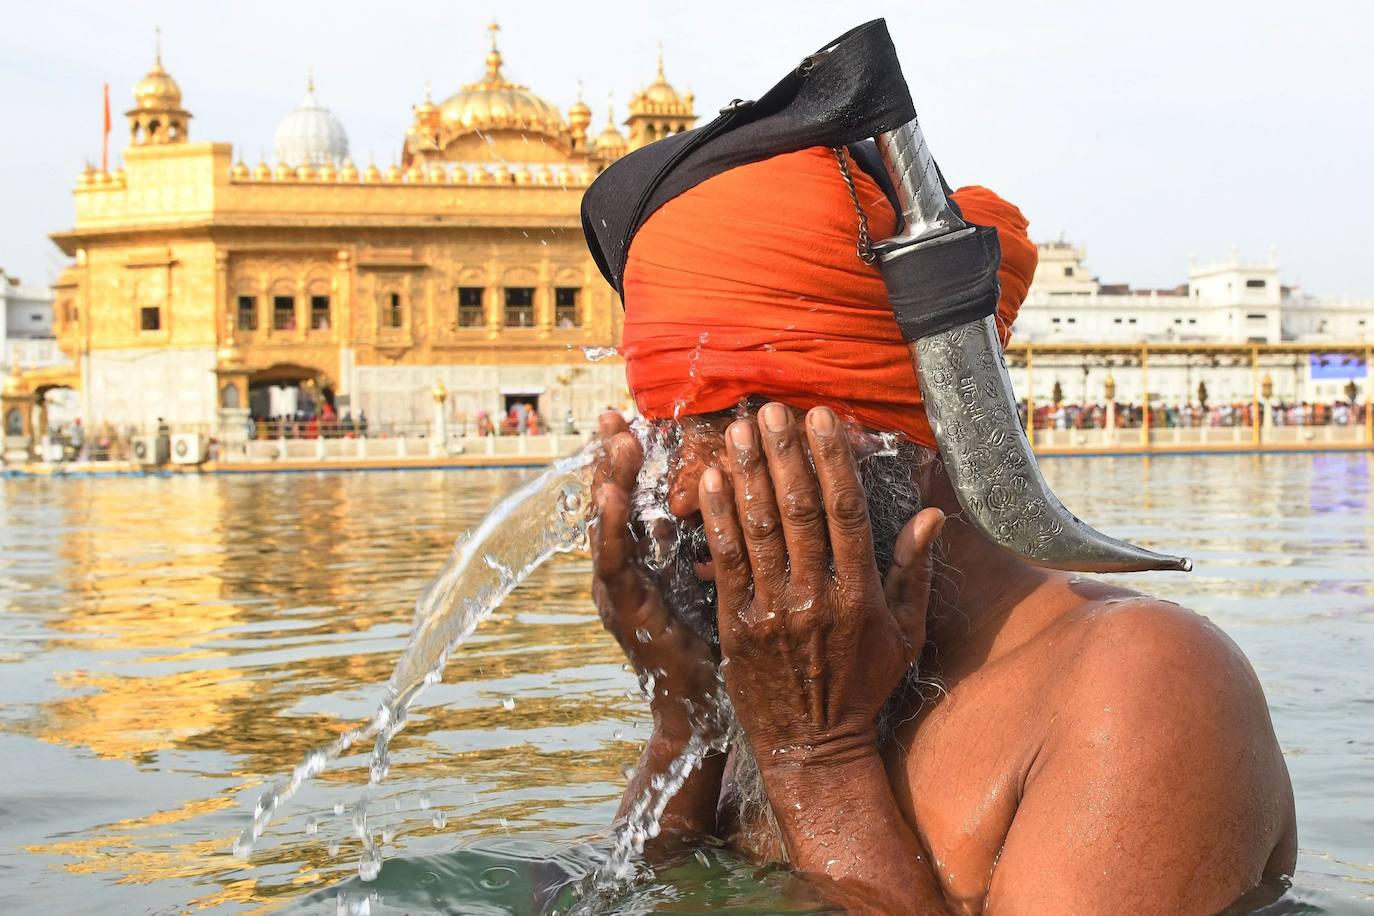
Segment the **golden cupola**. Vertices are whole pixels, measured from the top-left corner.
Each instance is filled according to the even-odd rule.
[[[596,137],[591,156],[602,168],[626,154],[628,147],[626,139],[617,128],[615,124],[612,102],[608,98],[607,117],[607,122],[600,134]]]
[[[437,126],[431,109],[419,105],[406,136],[404,162],[406,166],[425,161],[549,163],[566,159],[573,150],[572,134],[559,109],[526,87],[510,80],[503,72],[504,61],[495,39],[500,27],[493,23],[489,28],[492,37],[483,77],[437,104]]]
[[[126,112],[130,129],[130,144],[136,146],[186,142],[191,114],[183,108],[181,91],[177,83],[162,65],[159,30],[155,54],[154,66],[134,88],[135,107]]]
[[[663,53],[660,45],[655,80],[632,97],[629,103],[629,116],[626,122],[629,132],[629,148],[635,149],[672,134],[686,131],[695,126],[694,95],[689,91],[680,95],[665,77]]]
[[[568,109],[568,121],[570,133],[573,140],[574,149],[582,150],[586,149],[587,132],[592,120],[592,113],[590,107],[583,101],[581,84],[579,80],[577,101]]]

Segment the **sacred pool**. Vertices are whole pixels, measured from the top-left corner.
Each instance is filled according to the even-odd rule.
[[[387,778],[368,790],[369,740],[281,805],[246,860],[232,853],[262,793],[322,746],[372,719],[409,634],[416,600],[450,554],[455,538],[536,471],[293,473],[0,479],[0,753],[5,842],[0,848],[0,902],[7,912],[530,912],[536,899],[547,912],[592,911],[576,895],[608,850],[607,829],[648,724],[647,709],[591,606],[586,554],[561,554],[531,576],[449,661],[442,682],[428,687],[392,745]],[[1193,557],[1197,571],[1120,578],[1208,615],[1241,644],[1264,685],[1296,792],[1301,852],[1292,887],[1270,913],[1374,913],[1374,669],[1367,660],[1374,628],[1374,456],[1366,453],[1048,459],[1045,476],[1073,511],[1115,536]],[[599,900],[596,912],[803,912],[816,910],[813,896],[778,869],[757,869],[708,848],[660,870],[659,877]],[[383,865],[375,880],[362,881],[356,824],[361,809]]]

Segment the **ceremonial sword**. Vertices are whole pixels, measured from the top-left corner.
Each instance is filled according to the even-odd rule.
[[[1152,570],[1192,570],[1190,559],[1160,554],[1104,535],[1069,512],[1045,482],[1023,429],[994,321],[999,289],[997,275],[1001,254],[995,229],[968,224],[951,204],[916,117],[874,138],[895,190],[904,221],[900,234],[873,245],[897,320],[907,344],[944,466],[966,517],[992,541],[1038,566],[1086,572],[1118,572]]]

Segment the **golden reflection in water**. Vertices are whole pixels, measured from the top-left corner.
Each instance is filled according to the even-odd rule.
[[[0,731],[62,749],[74,767],[122,765],[120,790],[92,788],[79,830],[66,825],[24,845],[33,871],[56,869],[96,897],[120,885],[160,891],[167,907],[233,911],[274,906],[352,874],[358,853],[347,815],[334,816],[331,802],[353,800],[366,780],[364,747],[299,797],[246,866],[227,854],[232,837],[246,823],[258,785],[287,773],[305,754],[371,714],[405,641],[415,599],[453,544],[522,474],[416,472],[51,481],[41,488],[0,480],[0,512],[20,513],[53,566],[0,564],[0,581],[15,584],[0,600],[8,624],[24,623],[34,635],[32,652],[12,652],[0,674],[37,658],[42,694],[27,704],[7,706]],[[396,831],[386,855],[430,855],[478,836],[506,832],[580,837],[604,828],[647,727],[647,710],[624,692],[633,683],[589,603],[587,559],[568,556],[538,573],[450,662],[443,684],[430,689],[394,746],[392,771],[377,793],[373,829]],[[1166,550],[1186,548],[1200,561],[1195,576],[1151,576],[1131,582],[1206,611],[1223,625],[1254,636],[1266,628],[1290,643],[1331,617],[1368,615],[1374,576],[1345,558],[1374,553],[1374,460],[1262,457],[1053,460],[1045,473],[1070,507],[1106,530]],[[1293,680],[1304,668],[1284,654],[1266,653],[1258,665],[1274,700],[1294,704],[1312,694]],[[114,909],[144,908],[142,896],[122,896]],[[1312,753],[1302,740],[1287,740],[1296,760]],[[302,833],[308,815],[321,816],[318,835]],[[429,821],[437,809],[448,819],[441,829]]]
[[[26,846],[71,875],[103,875],[119,884],[209,880],[217,886],[196,907],[262,902],[335,881],[356,857],[356,842],[335,822],[342,848],[331,857],[321,837],[276,836],[247,868],[226,855],[231,833],[248,814],[241,791],[288,772],[305,754],[370,712],[403,644],[415,597],[449,551],[453,539],[519,478],[508,474],[431,475],[431,487],[415,487],[416,475],[154,479],[73,481],[57,511],[63,533],[56,541],[64,603],[47,618],[44,651],[78,653],[95,664],[52,672],[53,696],[5,730],[152,771],[192,761],[209,779],[204,799],[169,799],[164,809],[93,825],[80,838]],[[600,804],[614,798],[637,748],[629,742],[577,738],[583,726],[600,723],[633,736],[639,701],[625,699],[619,652],[602,632],[586,598],[588,563],[569,557],[529,582],[509,613],[498,614],[448,667],[446,685],[476,685],[462,700],[420,707],[395,747],[396,764],[386,784],[400,794],[477,773],[456,798],[435,797],[449,821],[441,832],[410,802],[398,825],[399,843],[520,828],[577,829],[579,819],[558,815],[557,798]],[[361,755],[321,780],[341,789],[366,783]],[[510,682],[519,683],[520,702],[512,711],[502,707]],[[530,816],[529,793],[542,799],[539,816]],[[298,829],[307,808],[293,814]]]

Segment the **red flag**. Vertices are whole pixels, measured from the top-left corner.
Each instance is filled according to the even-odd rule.
[[[103,85],[103,121],[102,144],[102,171],[108,172],[108,152],[109,136],[111,129],[111,117],[109,91],[108,82]]]

